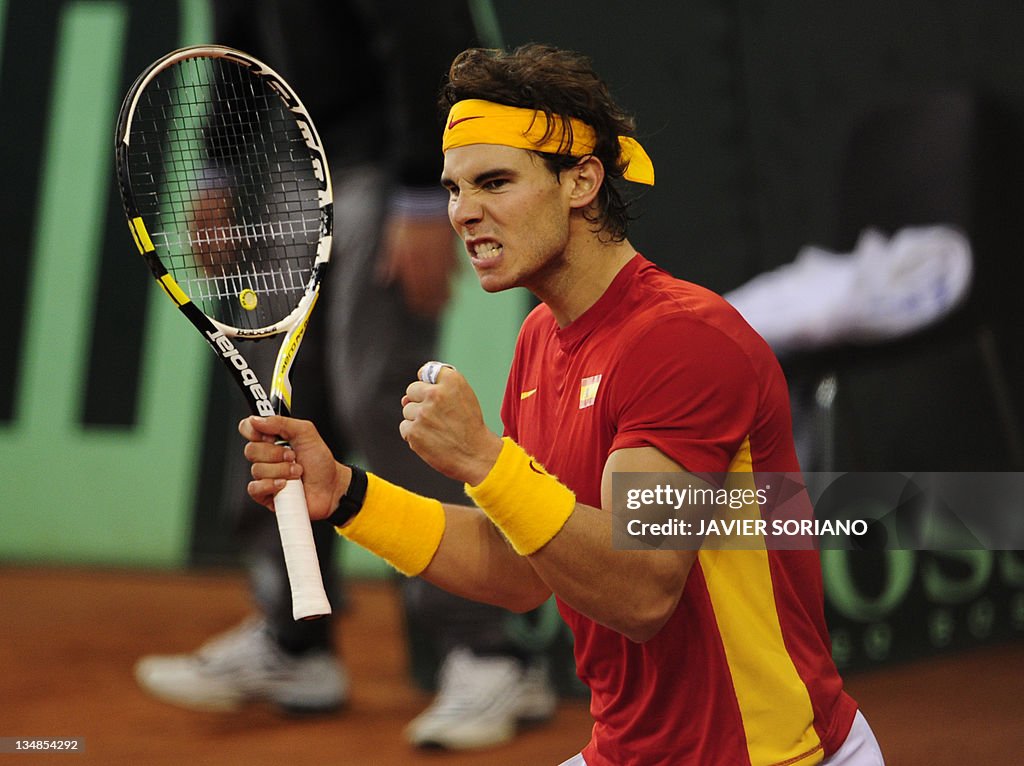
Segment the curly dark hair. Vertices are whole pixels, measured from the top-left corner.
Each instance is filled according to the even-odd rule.
[[[455,103],[467,99],[482,99],[511,106],[535,109],[546,114],[548,126],[545,141],[559,125],[563,125],[562,145],[569,146],[572,140],[571,127],[567,118],[577,118],[595,129],[597,139],[593,154],[605,165],[606,181],[599,190],[597,211],[587,218],[615,241],[624,240],[630,216],[628,212],[629,203],[616,185],[626,169],[618,140],[619,136],[635,136],[635,120],[615,103],[605,82],[594,72],[591,60],[584,55],[545,44],[530,43],[511,50],[472,48],[461,53],[454,59],[438,105],[445,115]],[[556,176],[563,170],[575,166],[581,158],[564,154],[537,152]]]

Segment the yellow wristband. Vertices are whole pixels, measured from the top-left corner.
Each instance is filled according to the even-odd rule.
[[[408,576],[417,576],[428,566],[439,546],[445,527],[445,513],[440,501],[422,496],[388,482],[368,472],[366,496],[361,509],[344,527],[335,527],[338,533],[382,558],[397,570]]]
[[[502,532],[519,555],[530,555],[541,549],[560,531],[575,508],[576,500],[574,493],[551,475],[510,438],[506,437],[497,461],[483,481],[475,486],[466,485],[465,491]]]

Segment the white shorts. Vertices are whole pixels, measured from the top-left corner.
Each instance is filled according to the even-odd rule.
[[[884,761],[876,739],[864,716],[858,711],[844,744],[831,756],[822,762],[821,766],[884,766]],[[577,755],[563,762],[560,766],[587,766],[582,754]]]
[[[822,766],[884,766],[884,760],[874,734],[864,716],[858,710],[848,735],[842,746],[831,756],[822,762]]]

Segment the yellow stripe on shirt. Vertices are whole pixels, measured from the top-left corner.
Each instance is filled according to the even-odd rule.
[[[701,549],[699,558],[722,641],[746,737],[748,753],[752,766],[768,766],[776,764],[807,766],[819,763],[823,757],[822,745],[813,726],[813,710],[809,693],[786,648],[777,610],[767,551],[762,538],[758,549],[756,540],[746,538],[742,550]],[[729,467],[730,481],[735,486],[754,488],[749,438],[743,444]],[[754,503],[729,518],[760,518],[759,508]]]

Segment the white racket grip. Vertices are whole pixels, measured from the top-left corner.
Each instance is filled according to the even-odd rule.
[[[289,480],[273,499],[285,561],[292,592],[293,616],[296,621],[330,614],[332,610],[324,589],[319,563],[301,479]]]

